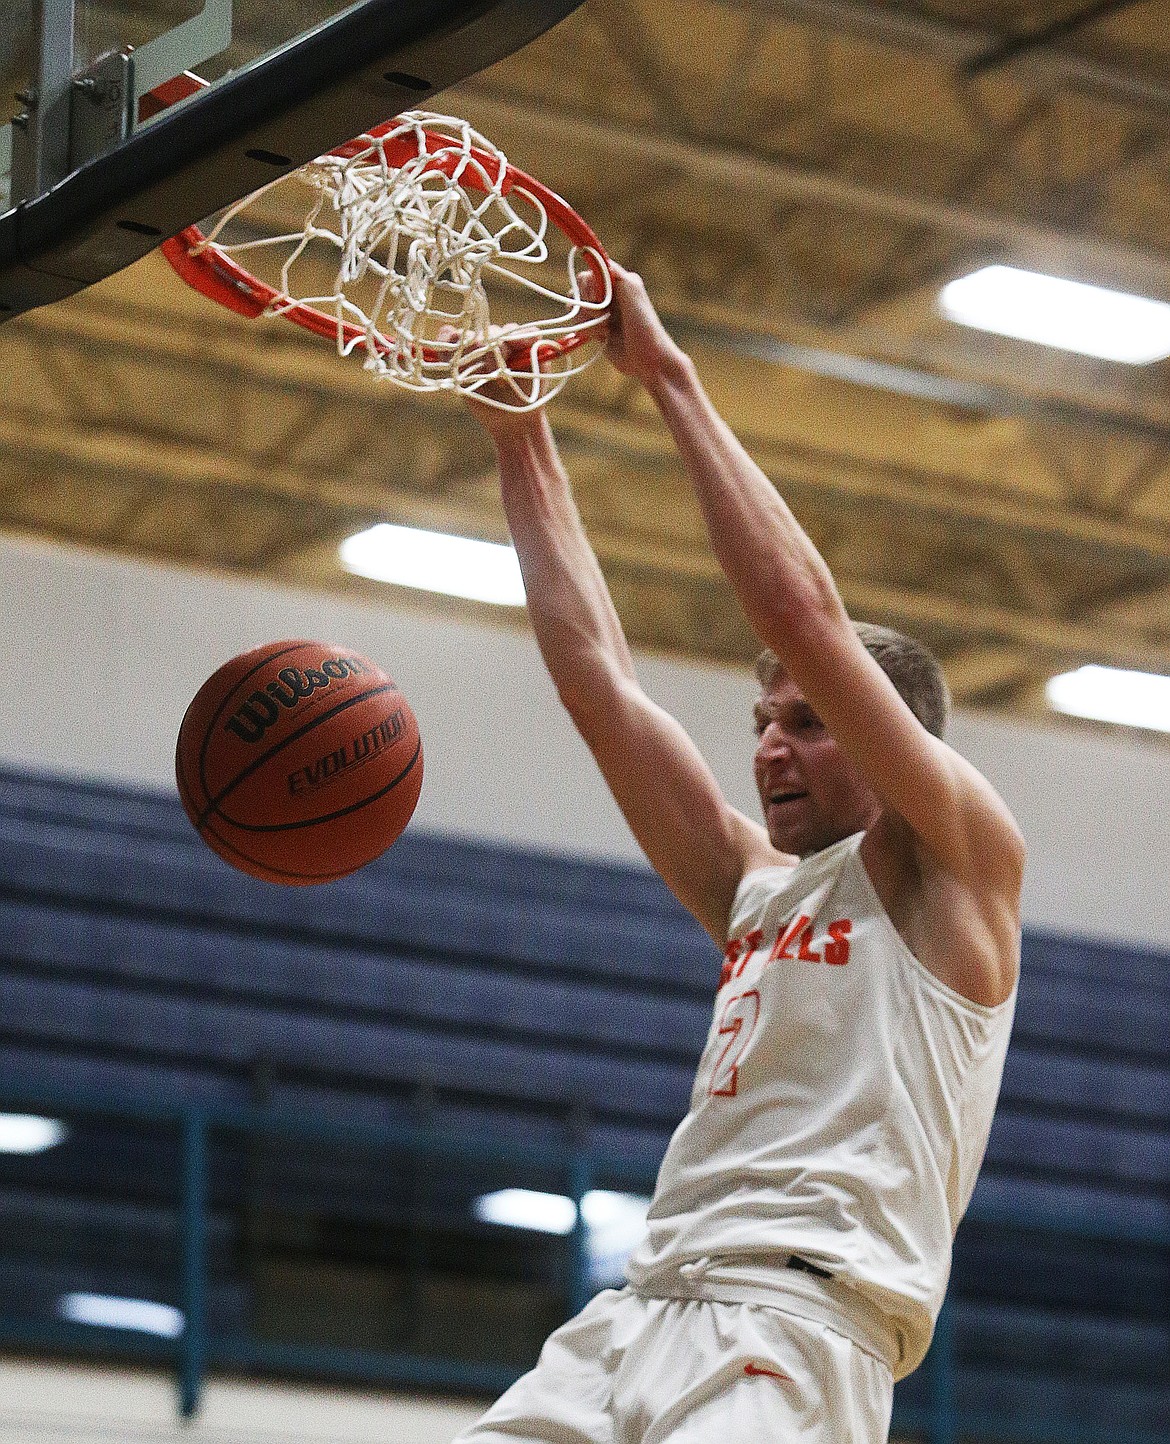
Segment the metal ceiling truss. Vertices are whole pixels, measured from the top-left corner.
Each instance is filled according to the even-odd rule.
[[[959,73],[1002,48],[1008,37],[990,28],[957,21],[919,6],[863,0],[718,0],[726,8],[791,19],[828,32],[875,44],[885,48],[930,56]],[[1029,84],[1049,90],[1063,91],[1073,87],[1117,104],[1156,114],[1170,112],[1170,87],[1141,73],[1128,57],[1109,59],[1053,42],[1055,37],[1019,48],[1009,59],[1011,72]]]

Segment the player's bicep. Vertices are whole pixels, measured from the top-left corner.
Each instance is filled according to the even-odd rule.
[[[978,770],[922,726],[878,664],[850,628],[826,630],[813,647],[802,648],[792,667],[794,677],[836,740],[883,802],[904,819],[937,861],[957,877],[995,882],[994,871],[1014,872],[1022,866],[1023,847],[1019,831],[1006,805]]]
[[[575,719],[637,841],[666,883],[721,947],[735,891],[745,870],[771,851],[764,829],[730,806],[708,764],[682,726],[631,682],[618,685],[603,716]]]

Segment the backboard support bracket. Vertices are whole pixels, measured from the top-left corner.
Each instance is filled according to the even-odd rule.
[[[128,46],[99,56],[86,70],[73,79],[71,91],[69,150],[70,170],[74,170],[108,151],[130,135],[135,104],[134,54]]]

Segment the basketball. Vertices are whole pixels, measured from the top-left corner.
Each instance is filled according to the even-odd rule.
[[[292,639],[271,643],[231,659],[210,676],[193,698],[180,725],[176,749],[176,779],[183,806],[202,838],[221,858],[256,878],[292,885],[321,883],[345,876],[377,857],[398,838],[411,818],[421,791],[423,760],[419,730],[412,710],[393,680],[372,661],[345,648]]]

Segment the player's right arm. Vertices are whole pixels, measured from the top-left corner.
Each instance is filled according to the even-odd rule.
[[[541,412],[515,415],[480,406],[474,408],[496,444],[504,506],[525,582],[528,609],[540,650],[562,701],[597,762],[612,793],[644,852],[674,893],[722,948],[735,891],[745,870],[778,859],[762,828],[729,805],[704,759],[681,725],[647,696],[638,683],[629,648],[600,569],[587,538],[546,416]]]

